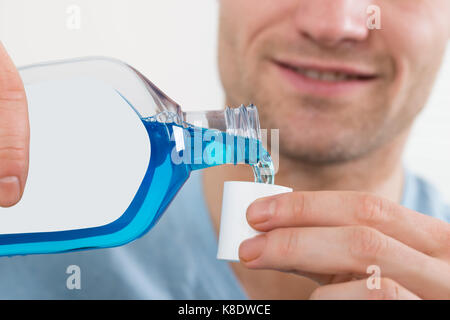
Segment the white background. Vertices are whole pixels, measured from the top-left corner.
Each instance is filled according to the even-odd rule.
[[[112,56],[123,60],[137,68],[171,97],[187,110],[222,108],[223,104],[223,94],[218,77],[216,62],[216,41],[218,0],[212,0],[89,0],[80,1],[52,0],[0,0],[0,37],[18,66],[41,61],[90,55]],[[450,200],[450,171],[447,166],[450,162],[450,94],[450,53],[447,58],[428,106],[418,119],[405,153],[405,161],[409,167],[426,177],[439,187],[446,197]],[[67,8],[75,4],[81,8],[81,29],[70,30],[66,25],[70,14],[66,12]]]

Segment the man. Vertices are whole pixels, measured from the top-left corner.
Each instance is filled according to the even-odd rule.
[[[188,298],[385,299],[450,299],[450,209],[427,183],[404,170],[401,161],[402,150],[414,119],[426,102],[450,36],[450,3],[446,0],[421,1],[317,0],[281,0],[277,1],[239,0],[221,0],[220,4],[219,67],[228,105],[253,102],[259,106],[262,128],[280,128],[280,168],[276,178],[277,184],[294,187],[294,193],[256,200],[247,211],[247,218],[252,227],[267,232],[240,244],[241,264],[229,264],[215,259],[223,181],[250,179],[248,167],[218,167],[192,176],[156,227],[146,236],[124,247],[66,254],[22,257],[0,260],[0,296],[6,298],[29,297],[54,298]],[[2,78],[5,71],[10,80],[2,82],[2,110],[26,110],[23,95],[8,95],[10,91],[20,91],[7,86],[13,78],[6,55],[2,53]],[[63,273],[68,264],[77,264],[82,271],[84,287],[78,292],[66,290]],[[382,30],[368,30],[366,8],[373,4],[379,5],[382,15]],[[12,178],[8,178],[0,191],[4,206],[19,200]],[[19,151],[26,147],[26,126],[18,116],[22,129],[17,135]],[[379,286],[370,287],[368,270],[378,270]],[[16,151],[15,145],[5,141],[6,151]],[[11,172],[16,176],[23,182],[23,171]],[[24,152],[20,156],[22,169],[26,167]],[[4,130],[18,130],[3,123]],[[14,136],[5,131],[3,137]]]

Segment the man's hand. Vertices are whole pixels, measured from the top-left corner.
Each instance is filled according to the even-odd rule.
[[[18,72],[0,41],[0,206],[6,207],[14,205],[19,201],[22,195],[26,181],[28,172],[29,146],[29,128],[27,102],[24,87]]]
[[[247,209],[247,219],[253,228],[266,232],[242,243],[239,252],[241,260],[246,267],[254,269],[272,269],[294,273],[314,279],[322,285],[311,294],[311,299],[450,299],[450,224],[405,208],[397,204],[370,194],[354,192],[295,192],[259,199]],[[369,289],[366,280],[372,274],[367,274],[367,268],[372,265],[378,266],[381,272],[380,289]]]

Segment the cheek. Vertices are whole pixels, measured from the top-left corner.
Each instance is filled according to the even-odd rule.
[[[239,31],[245,28],[245,24],[244,14],[239,7],[239,1],[235,0],[221,0],[220,3],[219,28],[218,39],[218,65],[220,78],[225,92],[227,96],[227,100],[240,100],[239,97],[229,97],[230,93],[235,96],[237,94],[236,89],[240,87],[236,84],[239,77],[241,54],[240,44],[242,41],[242,32]],[[236,104],[236,101],[227,101],[228,104]]]
[[[228,36],[228,38],[233,38],[235,43],[240,47],[241,51],[245,51],[248,46],[252,43],[254,38],[277,16],[279,12],[285,10],[284,8],[294,0],[280,0],[276,1],[270,0],[220,0],[220,27]]]
[[[447,43],[448,35],[445,30],[448,29],[448,17],[446,13],[448,5],[434,6],[430,3],[436,4],[439,0],[435,1],[421,0],[414,1],[400,0],[392,2],[390,2],[381,7],[382,17],[382,31],[373,30],[376,32],[380,32],[386,47],[391,53],[396,62],[406,65],[412,72],[416,69],[428,66],[432,69],[440,63],[440,59]]]
[[[393,84],[389,93],[392,101],[397,100],[399,109],[405,102],[415,105],[409,108],[419,109],[426,102],[427,94],[432,86],[435,76],[440,66],[447,42],[443,16],[438,7],[431,6],[429,1],[418,1],[414,3],[404,0],[399,1],[386,3],[382,8],[382,30],[374,30],[374,38],[378,38],[391,57],[393,66],[392,80]],[[415,94],[416,102],[412,103],[409,99]]]
[[[296,2],[296,0],[280,0],[276,1],[270,0],[221,0],[220,5],[219,38],[218,49],[219,69],[221,80],[227,95],[227,103],[234,104],[249,103],[251,99],[251,94],[253,87],[259,78],[257,76],[260,70],[261,54],[260,45],[261,39],[267,31],[272,29],[272,25],[284,17],[285,18],[290,9]]]

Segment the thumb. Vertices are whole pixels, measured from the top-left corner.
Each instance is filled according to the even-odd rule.
[[[24,87],[19,74],[16,68],[7,53],[0,41],[0,206],[7,207],[16,204],[21,198],[24,188],[28,172],[29,150],[29,128],[27,102]]]

